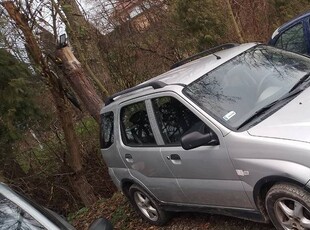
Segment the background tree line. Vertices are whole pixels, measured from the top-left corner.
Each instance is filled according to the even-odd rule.
[[[277,27],[286,21],[310,8],[310,0],[195,0],[95,0],[18,0],[6,1],[1,1],[0,29],[0,112],[0,179],[32,197],[42,204],[64,214],[94,203],[100,198],[111,196],[115,190],[99,153],[99,112],[107,96],[115,92],[135,85],[168,70],[172,64],[193,54],[216,45],[229,42],[238,43],[252,41],[266,42]],[[59,45],[59,35],[67,33],[69,46],[63,47]]]

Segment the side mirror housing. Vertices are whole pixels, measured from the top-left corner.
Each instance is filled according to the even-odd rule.
[[[212,133],[214,132],[210,132],[206,134],[204,134],[198,131],[194,131],[189,133],[188,133],[181,137],[181,144],[182,146],[185,150],[189,150],[200,146],[207,145],[212,145],[212,146],[220,144],[215,134]]]
[[[112,226],[111,222],[104,218],[100,218],[96,220],[90,225],[89,230],[113,230],[113,226]]]

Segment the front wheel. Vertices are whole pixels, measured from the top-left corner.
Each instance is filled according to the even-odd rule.
[[[169,214],[160,208],[158,205],[151,196],[140,187],[136,185],[132,185],[129,189],[129,198],[136,211],[141,215],[141,217],[151,224],[160,226],[165,224],[169,219]]]
[[[310,229],[310,194],[301,188],[295,185],[291,184],[275,184],[268,192],[265,201],[267,211],[269,216],[275,227],[279,230],[301,230]]]

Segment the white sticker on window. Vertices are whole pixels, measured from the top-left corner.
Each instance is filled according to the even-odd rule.
[[[230,112],[226,114],[223,118],[226,122],[227,121],[232,118],[232,117],[236,115],[236,112],[234,111],[230,111]]]

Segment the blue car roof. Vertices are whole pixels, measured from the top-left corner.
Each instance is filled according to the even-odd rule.
[[[279,32],[288,27],[289,27],[299,21],[305,18],[310,16],[310,11],[309,11],[305,13],[303,13],[301,14],[292,19],[284,24],[278,28],[278,30]]]

